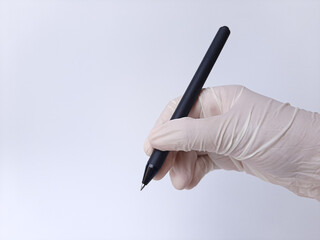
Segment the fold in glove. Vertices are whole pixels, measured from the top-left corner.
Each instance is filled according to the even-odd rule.
[[[242,171],[260,178],[265,181],[282,186],[301,196],[313,198],[320,201],[320,114],[293,107],[287,103],[283,103],[256,93],[242,86],[223,86],[203,89],[188,117],[174,120],[169,120],[181,98],[173,99],[165,108],[145,142],[144,149],[148,156],[152,153],[153,148],[171,151],[155,179],[160,180],[169,170],[172,183],[178,189],[189,189],[195,187],[206,173],[215,169],[220,169]]]

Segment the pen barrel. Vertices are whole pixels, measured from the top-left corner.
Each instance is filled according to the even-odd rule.
[[[229,28],[223,25],[218,31],[211,44],[204,57],[192,79],[184,94],[179,103],[171,119],[171,120],[184,117],[187,117],[191,109],[198,97],[208,76],[210,73],[222,49],[230,34]]]

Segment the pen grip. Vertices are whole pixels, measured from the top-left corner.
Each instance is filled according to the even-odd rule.
[[[142,183],[146,185],[147,184],[150,182],[161,168],[169,152],[167,151],[162,151],[155,149],[154,150],[151,155],[145,169],[145,173],[144,174]]]
[[[162,165],[166,158],[169,152],[167,151],[162,151],[157,149],[153,149],[155,150],[153,151],[148,162],[148,164],[152,164],[154,169],[155,167],[159,171],[162,166]]]

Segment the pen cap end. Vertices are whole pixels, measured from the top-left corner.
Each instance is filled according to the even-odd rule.
[[[230,30],[228,26],[223,26],[219,28],[222,30],[226,30],[230,32]]]

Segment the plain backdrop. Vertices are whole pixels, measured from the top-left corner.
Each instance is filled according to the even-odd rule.
[[[157,118],[168,101],[183,93],[219,27],[227,24],[231,30],[230,37],[205,86],[239,84],[259,93],[310,111],[320,112],[320,2],[303,0],[245,1],[173,0],[151,1],[144,0],[84,1],[58,0],[30,1],[0,0],[0,240],[33,240],[172,239],[320,239],[320,204],[315,200],[299,197],[282,187],[270,184],[248,174],[221,170],[209,173],[194,190],[174,190],[167,175],[162,181],[152,181],[141,193],[139,189],[147,157],[143,151],[143,143]]]

